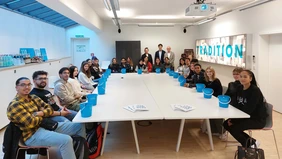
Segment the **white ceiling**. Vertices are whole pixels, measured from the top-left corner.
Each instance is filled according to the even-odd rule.
[[[206,17],[189,17],[185,16],[185,10],[188,6],[197,0],[119,0],[120,10],[121,11],[117,11],[117,15],[121,20],[122,24],[130,24],[153,23],[168,23],[179,24],[192,23],[200,20]],[[218,9],[217,14],[221,13],[228,10],[233,9],[240,6],[255,1],[253,0],[207,0],[206,3],[216,3]],[[109,11],[105,8],[103,0],[85,0],[94,10],[102,20],[110,21],[113,16],[112,11]]]

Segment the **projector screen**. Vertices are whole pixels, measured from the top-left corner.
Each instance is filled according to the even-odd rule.
[[[241,34],[243,35],[238,35],[232,36],[213,38],[196,40],[196,58],[200,61],[209,62],[213,63],[240,67],[245,68],[246,54],[246,45],[247,35],[245,34]]]

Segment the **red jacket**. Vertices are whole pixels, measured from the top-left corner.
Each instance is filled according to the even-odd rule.
[[[152,72],[152,68],[153,68],[152,64],[149,62],[147,62],[147,64],[148,72]]]

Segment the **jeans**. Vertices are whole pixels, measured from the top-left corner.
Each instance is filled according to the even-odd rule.
[[[224,128],[239,142],[240,142],[242,146],[246,147],[250,147],[251,145],[255,143],[256,140],[252,138],[247,134],[243,131],[245,130],[256,129],[261,129],[265,126],[266,122],[264,119],[258,120],[260,119],[256,119],[249,118],[245,119],[231,119],[232,126],[228,126],[227,119],[223,124]],[[252,142],[248,141],[247,143],[247,141],[250,137],[252,140]]]
[[[50,131],[43,128],[39,128],[30,138],[25,141],[26,146],[47,146],[56,147],[59,151],[58,157],[59,156],[60,156],[64,159],[76,159],[73,147],[73,142],[71,136],[76,135],[77,135],[81,136],[85,138],[86,136],[85,129],[84,125],[79,123],[65,122],[59,122],[58,125],[57,129],[54,131]]]

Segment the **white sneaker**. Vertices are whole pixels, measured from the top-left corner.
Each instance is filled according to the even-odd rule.
[[[257,147],[258,149],[260,145],[260,143],[257,139],[255,143]],[[251,148],[255,148],[255,147],[254,143],[252,146],[251,144]]]

